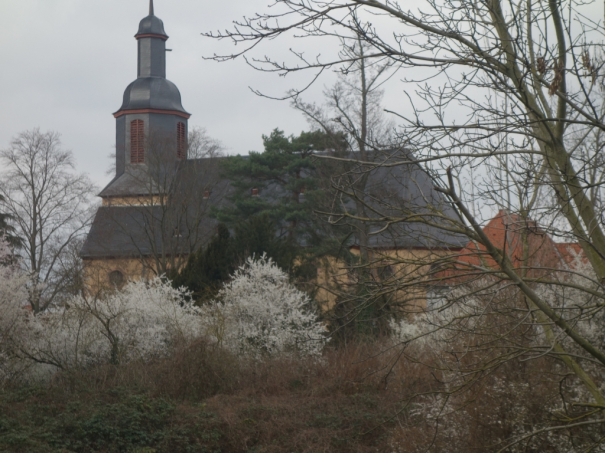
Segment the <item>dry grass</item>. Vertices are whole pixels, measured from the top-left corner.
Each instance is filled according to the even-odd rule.
[[[441,376],[429,367],[414,362],[398,348],[388,349],[383,341],[327,351],[321,360],[279,358],[258,362],[239,359],[228,353],[199,342],[176,350],[170,357],[150,364],[135,363],[118,367],[103,367],[75,374],[58,376],[48,388],[34,389],[16,385],[0,393],[0,450],[10,452],[242,452],[334,452],[495,451],[502,441],[514,434],[519,422],[530,428],[552,414],[546,409],[558,400],[559,378],[547,360],[526,363],[511,362],[451,396],[453,412],[441,414],[438,423],[426,403],[445,389]],[[553,451],[545,443],[543,451]]]

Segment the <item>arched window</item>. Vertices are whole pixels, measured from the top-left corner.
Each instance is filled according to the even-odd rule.
[[[177,124],[177,159],[186,159],[186,130],[185,125],[182,121]]]
[[[124,277],[123,273],[118,270],[115,270],[109,273],[109,281],[111,285],[117,288],[121,288],[123,285],[125,280]]]
[[[144,121],[140,120],[135,120],[131,122],[131,163],[144,163]]]

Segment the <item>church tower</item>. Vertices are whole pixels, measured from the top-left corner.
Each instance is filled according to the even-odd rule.
[[[191,116],[182,106],[180,93],[175,84],[166,79],[166,42],[168,38],[162,21],[155,16],[153,0],[149,1],[149,15],[142,19],[135,37],[138,45],[137,77],[125,90],[121,107],[114,114],[116,121],[116,174],[99,195],[102,199],[80,254],[83,259],[87,289],[93,294],[102,289],[120,287],[130,279],[149,278],[180,267],[190,254],[214,235],[217,222],[208,216],[212,191],[216,190],[215,198],[225,191],[228,183],[220,180],[216,162],[211,159],[188,159],[188,120]]]
[[[155,16],[153,0],[150,0],[149,15],[140,21],[139,29],[135,37],[138,44],[138,70],[137,79],[128,86],[124,93],[122,107],[113,115],[116,119],[116,179],[129,170],[137,171],[136,167],[145,164],[149,157],[148,153],[153,140],[163,140],[168,146],[162,146],[162,161],[176,161],[186,159],[189,114],[182,106],[180,93],[175,84],[166,79],[166,42],[168,38],[162,20]]]

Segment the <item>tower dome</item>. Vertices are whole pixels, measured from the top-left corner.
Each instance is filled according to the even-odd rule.
[[[102,196],[115,196],[123,191],[124,181],[149,162],[175,162],[187,159],[188,137],[188,120],[191,116],[182,106],[181,95],[176,85],[166,78],[166,41],[168,37],[165,32],[163,22],[154,15],[153,0],[150,0],[149,15],[140,21],[138,32],[135,36],[138,48],[137,77],[125,90],[121,107],[114,115],[116,119],[116,179],[102,192]]]
[[[155,16],[154,11],[153,0],[150,0],[149,15],[140,21],[139,29],[135,37],[138,42],[138,78],[128,86],[124,93],[122,107],[114,114],[116,118],[128,113],[139,113],[146,112],[174,114],[188,118],[190,114],[182,107],[181,95],[175,84],[166,79],[166,42],[168,38],[162,20]]]
[[[139,29],[135,37],[140,37],[143,35],[156,35],[165,37],[167,39],[168,37],[165,32],[164,27],[163,21],[154,15],[149,15],[141,20],[139,25]]]
[[[164,78],[156,77],[145,77],[143,78],[138,78],[127,87],[124,93],[123,103],[120,109],[117,113],[126,111],[146,109],[161,110],[183,114],[188,117],[189,115],[182,106],[181,99],[181,95],[175,84]]]

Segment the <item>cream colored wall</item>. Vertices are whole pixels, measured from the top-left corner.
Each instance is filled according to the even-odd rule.
[[[159,196],[137,196],[135,197],[107,197],[103,198],[102,203],[103,206],[155,206],[160,204],[161,200]]]
[[[392,300],[392,307],[405,306],[406,312],[417,310],[422,312],[426,307],[426,296],[427,278],[432,264],[456,252],[446,250],[407,249],[380,249],[370,250],[369,254],[370,268],[376,279],[381,281]],[[354,283],[351,279],[350,275],[344,262],[331,258],[323,260],[322,264],[318,269],[316,299],[325,311],[333,308],[340,294],[346,293]],[[382,278],[380,269],[386,265],[391,266],[393,273],[391,278]],[[352,253],[359,256],[359,249],[351,249]]]
[[[88,292],[92,294],[97,294],[103,290],[113,289],[109,279],[109,274],[114,271],[120,271],[124,276],[125,281],[132,280],[138,280],[144,278],[149,278],[153,276],[151,264],[151,260],[144,266],[140,259],[129,258],[107,259],[84,259],[85,284]]]
[[[370,266],[377,279],[381,280],[391,297],[393,307],[404,306],[407,313],[416,310],[421,311],[426,307],[426,283],[431,264],[445,257],[451,256],[454,252],[445,250],[401,249],[381,249],[369,251]],[[109,278],[110,273],[117,270],[123,274],[126,281],[154,277],[153,260],[149,259],[144,263],[138,258],[122,259],[88,259],[84,261],[86,284],[89,292],[94,293],[112,288]],[[351,291],[356,282],[352,280],[351,275],[345,263],[333,258],[323,258],[318,268],[316,283],[316,300],[325,312],[335,307],[339,295]],[[381,279],[380,268],[386,265],[391,266],[394,275],[389,279]],[[359,255],[359,249],[352,249],[352,254]]]

